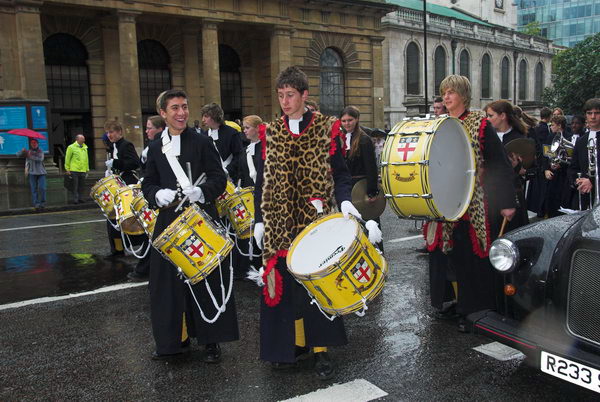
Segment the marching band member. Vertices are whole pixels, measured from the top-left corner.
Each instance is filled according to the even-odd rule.
[[[170,89],[160,97],[160,115],[165,119],[167,127],[163,132],[160,140],[150,144],[142,190],[151,207],[160,209],[154,232],[156,237],[183,212],[174,212],[180,200],[188,196],[191,203],[198,202],[212,218],[216,218],[216,211],[213,201],[225,190],[226,178],[218,152],[209,139],[186,125],[189,116],[186,92]],[[152,328],[156,346],[152,359],[166,359],[185,352],[186,344],[181,342],[186,338],[184,322],[191,337],[196,337],[199,344],[206,345],[203,361],[207,363],[218,363],[222,357],[219,343],[234,341],[239,338],[236,311],[233,292],[226,305],[225,309],[214,323],[209,324],[201,316],[193,298],[197,299],[200,307],[210,318],[218,314],[204,282],[192,287],[193,296],[182,279],[178,277],[176,268],[153,247],[152,251],[149,284]],[[213,290],[221,287],[221,274],[218,268],[205,279]],[[207,181],[196,186],[192,185],[205,172]],[[228,288],[230,275],[223,273],[223,287]],[[219,306],[223,304],[221,292],[213,292]],[[188,162],[191,167],[191,185],[185,173]]]
[[[564,194],[569,194],[569,187],[567,173],[568,163],[565,161],[558,161],[545,158],[542,168],[546,180],[548,181],[546,187],[546,193],[544,199],[544,208],[545,214],[549,217],[554,217],[562,214],[558,211],[562,205],[569,205],[570,196]],[[553,135],[561,134],[564,138],[567,123],[565,116],[558,114],[553,114],[550,123],[550,129]]]
[[[264,286],[260,312],[260,359],[271,362],[273,370],[294,367],[297,360],[308,356],[309,348],[314,348],[314,370],[319,379],[329,379],[335,374],[335,367],[328,354],[327,347],[347,344],[343,321],[339,317],[331,321],[323,316],[316,306],[311,304],[306,291],[287,271],[285,257],[292,241],[308,225],[317,219],[320,212],[329,213],[334,209],[334,200],[340,203],[342,214],[360,216],[350,201],[351,177],[344,161],[341,137],[340,123],[327,116],[310,111],[305,104],[308,94],[308,77],[298,67],[290,67],[280,72],[276,82],[277,95],[284,116],[269,124],[269,128],[264,142],[265,149],[257,169],[255,202],[256,222],[254,234],[258,244],[262,244],[264,234],[263,260],[265,271],[263,277]]]
[[[123,129],[121,124],[115,120],[110,120],[105,123],[104,128],[107,133],[107,137],[109,141],[107,149],[109,152],[108,158],[105,163],[107,170],[107,174],[115,174],[120,175],[124,182],[129,185],[137,183],[138,179],[135,172],[140,166],[140,160],[133,144],[123,138]],[[107,229],[111,251],[109,258],[124,255],[124,249],[120,231],[116,230],[111,223],[107,220]],[[135,243],[138,243],[140,239],[136,236]]]
[[[513,172],[499,138],[491,125],[482,113],[469,111],[471,96],[471,84],[465,76],[451,75],[444,79],[440,85],[440,93],[450,116],[460,119],[472,140],[471,145],[475,154],[477,170],[475,188],[467,212],[458,222],[429,222],[424,229],[427,245],[430,251],[439,250],[448,256],[448,260],[441,259],[442,265],[449,262],[455,271],[458,285],[456,312],[461,316],[458,326],[459,332],[470,332],[464,317],[473,312],[496,308],[494,271],[487,257],[492,240],[498,235],[501,217],[511,219],[515,213],[515,192],[512,182]],[[430,265],[440,261],[430,258]]]
[[[600,130],[600,98],[591,98],[585,102],[583,108],[585,115],[588,128],[589,131],[577,139],[575,144],[573,156],[571,164],[568,170],[569,181],[575,184],[577,190],[581,195],[581,210],[587,209],[590,205],[590,201],[594,198],[594,184],[589,175],[589,153],[593,151],[588,150],[588,145],[596,141],[596,152],[600,147],[600,136],[597,135]],[[599,158],[597,153],[596,162],[596,170]],[[577,173],[582,174],[579,179]]]

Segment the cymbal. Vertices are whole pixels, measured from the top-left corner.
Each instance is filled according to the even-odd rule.
[[[527,169],[532,166],[535,161],[535,156],[536,152],[535,141],[530,138],[519,138],[509,142],[505,147],[507,153],[512,153],[516,154],[520,156],[522,160],[523,167]]]
[[[373,202],[369,202],[367,194],[367,181],[366,178],[358,181],[354,186],[351,193],[352,203],[361,214],[362,218],[365,220],[374,219],[380,216],[384,212],[386,205],[386,201],[383,190],[380,183],[378,183],[378,194]]]

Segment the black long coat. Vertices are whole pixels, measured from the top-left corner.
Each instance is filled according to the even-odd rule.
[[[238,175],[238,171],[239,157],[243,150],[241,135],[237,130],[225,124],[221,124],[218,130],[218,140],[214,141],[222,160],[225,161],[232,155],[232,161],[227,167],[228,174],[237,185]],[[202,130],[201,134],[207,136],[212,142],[212,137],[210,137],[207,130]]]
[[[518,174],[521,168],[521,164],[518,164],[514,169],[513,183],[517,199],[517,206],[515,215],[513,218],[508,224],[505,231],[509,231],[525,225],[529,223],[527,208],[525,197],[524,188],[525,183],[521,176]],[[513,127],[511,131],[502,137],[502,145],[506,147],[508,143],[516,139],[525,138],[525,135]]]
[[[113,144],[116,145],[118,159],[113,159],[112,171],[116,174],[120,174],[122,179],[128,184],[133,184],[138,182],[135,171],[141,167],[141,163],[133,144],[121,137],[121,139]],[[111,148],[111,156],[112,154],[112,146]]]
[[[182,320],[184,311],[190,336],[197,337],[199,344],[203,344],[233,341],[239,338],[235,304],[232,292],[225,311],[215,323],[209,325],[202,318],[186,284],[178,278],[176,268],[168,261],[162,257],[156,249],[152,249],[149,285],[151,305],[151,318],[157,353],[164,354],[176,353],[180,351]],[[199,135],[192,128],[187,128],[181,135],[181,154],[178,160],[185,172],[187,163],[191,162],[192,178],[194,182],[203,172],[207,177],[206,182],[199,186],[203,192],[206,202],[202,207],[212,218],[216,218],[216,209],[213,202],[225,189],[226,177],[217,151],[209,138]],[[166,188],[177,189],[177,181],[162,150],[162,141],[158,140],[149,145],[148,158],[142,188],[144,196],[152,207],[156,207],[155,197],[158,190]],[[205,281],[209,283],[218,304],[222,304],[219,269],[217,267],[206,280],[191,287],[204,313],[209,319],[217,313],[205,286]],[[180,214],[171,207],[160,211],[154,231],[153,240]],[[226,259],[222,264],[225,290],[229,288],[229,263]]]
[[[574,185],[576,179],[578,178],[577,173],[581,173],[581,177],[586,178],[590,178],[589,173],[589,162],[587,144],[588,146],[589,132],[586,132],[583,136],[579,137],[575,143],[572,161],[567,171],[567,180],[570,185]],[[592,190],[589,194],[581,194],[582,204],[582,209],[587,209],[590,203],[590,194],[593,196],[595,190],[592,186]],[[576,192],[575,197],[577,197],[577,209],[579,203],[578,199],[579,197]],[[593,187],[595,181],[591,177],[592,185]]]

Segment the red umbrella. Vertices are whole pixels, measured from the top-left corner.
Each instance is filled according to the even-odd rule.
[[[14,129],[7,132],[9,134],[17,135],[37,139],[41,139],[45,140],[47,138],[42,134],[27,128],[23,128],[25,129]]]

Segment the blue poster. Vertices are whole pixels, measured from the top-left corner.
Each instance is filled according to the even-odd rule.
[[[27,128],[26,106],[0,106],[0,130],[9,130],[19,128]]]
[[[31,106],[32,128],[33,130],[40,129],[46,129],[47,127],[46,110],[46,106]]]
[[[38,142],[40,149],[41,149],[45,152],[43,153],[49,153],[49,147],[48,136],[47,132],[40,131],[39,133],[45,136],[47,138],[45,139],[39,139]]]
[[[16,156],[17,152],[21,151],[23,148],[28,149],[28,138],[26,137],[9,134],[0,132],[0,155],[11,155]]]

